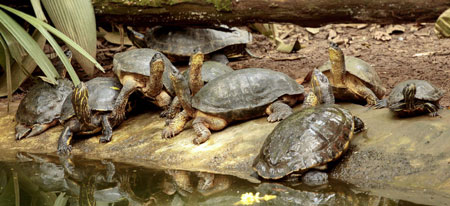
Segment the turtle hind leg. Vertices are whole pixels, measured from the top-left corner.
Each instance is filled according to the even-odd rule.
[[[15,128],[16,130],[16,140],[20,140],[20,139],[28,137],[29,133],[31,132],[31,128],[26,126],[22,124],[17,124]]]
[[[227,122],[227,121],[219,117],[214,116],[206,114],[198,111],[196,117],[193,122],[193,127],[197,135],[197,137],[193,140],[194,144],[201,144],[207,141],[210,137],[211,133],[210,129],[215,130],[220,130],[226,127],[228,123]]]
[[[286,118],[293,113],[293,111],[291,107],[281,101],[276,101],[267,107],[266,112],[269,116],[267,119],[269,122],[273,122],[280,121]]]
[[[106,143],[111,141],[112,137],[112,127],[108,117],[108,115],[102,115],[101,119],[102,123],[102,135],[99,141],[101,143]]]
[[[377,100],[375,105],[374,106],[373,104],[374,108],[378,109],[385,108],[388,106],[387,99],[383,99],[381,100]]]
[[[31,132],[26,136],[29,137],[30,137],[38,135],[42,133],[51,127],[57,124],[57,122],[59,121],[55,120],[50,123],[46,124],[36,124],[31,128]]]

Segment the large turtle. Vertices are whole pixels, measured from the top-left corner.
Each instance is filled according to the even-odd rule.
[[[111,141],[112,135],[112,128],[120,124],[122,119],[112,119],[108,117],[114,108],[114,104],[122,86],[116,78],[106,77],[97,77],[85,83],[83,82],[76,87],[64,103],[61,112],[61,120],[64,124],[64,128],[58,140],[58,153],[63,154],[68,153],[72,150],[71,142],[73,135],[79,135],[94,134],[102,131],[103,135],[100,139],[101,144]]]
[[[324,169],[327,163],[338,158],[346,151],[354,133],[361,131],[364,127],[364,123],[359,118],[352,115],[349,111],[334,104],[333,92],[326,77],[319,71],[314,69],[311,84],[313,92],[309,93],[301,110],[294,113],[284,120],[281,121],[267,137],[261,149],[259,154],[255,159],[253,165],[253,169],[262,177],[266,179],[280,179],[292,173],[297,172],[302,173],[312,168],[317,168]],[[327,178],[326,174],[315,171],[311,171],[304,175],[304,180],[311,184],[324,183]],[[323,105],[317,106],[318,103],[324,103]]]
[[[152,49],[142,48],[119,53],[114,56],[113,65],[113,71],[119,79],[123,86],[122,90],[117,98],[111,118],[121,120],[125,119],[125,111],[130,95],[137,90],[141,92],[144,96],[148,98],[156,105],[162,108],[167,109],[171,102],[173,96],[175,95],[171,81],[170,81],[168,68],[174,67],[168,59],[161,53]]]
[[[304,88],[294,80],[285,74],[268,69],[256,68],[251,68],[233,71],[211,81],[203,87],[192,97],[190,93],[187,81],[183,76],[176,68],[172,68],[170,75],[174,85],[177,97],[179,98],[184,110],[177,115],[163,131],[163,138],[171,138],[183,130],[185,124],[190,118],[194,118],[193,126],[197,136],[194,140],[194,144],[200,144],[208,140],[211,133],[209,129],[216,130],[220,130],[226,127],[230,122],[238,120],[246,120],[269,114],[268,121],[273,122],[281,120],[292,114],[292,110],[289,105],[292,105],[304,97]]]
[[[232,28],[224,27],[220,29],[201,28],[161,26],[157,26],[147,30],[145,36],[129,28],[127,31],[128,36],[135,46],[140,47],[145,46],[162,52],[167,55],[177,58],[182,57],[188,57],[194,54],[198,51],[208,54],[221,50],[227,57],[237,53],[244,51],[246,44],[251,42],[252,38],[251,34],[248,32],[234,27]]]
[[[49,128],[57,124],[60,117],[61,108],[66,98],[71,92],[73,88],[73,85],[71,81],[67,79],[59,79],[56,86],[42,81],[34,85],[20,103],[16,113],[16,140],[19,140],[23,138],[30,137],[40,134]]]
[[[369,105],[375,105],[379,99],[381,99],[384,95],[386,90],[382,85],[379,77],[375,70],[366,62],[355,57],[349,56],[345,56],[336,43],[330,43],[329,52],[330,60],[320,67],[319,70],[325,74],[329,78],[334,90],[334,95],[337,100],[365,102]]]
[[[422,114],[429,113],[430,116],[438,116],[438,111],[440,107],[439,101],[443,96],[445,92],[426,81],[422,80],[406,80],[396,85],[389,95],[388,99],[381,100],[376,106],[380,108],[388,106],[390,110],[399,116],[412,116]]]

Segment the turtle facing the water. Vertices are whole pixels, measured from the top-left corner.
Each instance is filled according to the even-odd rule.
[[[411,116],[428,113],[432,116],[438,116],[438,111],[440,107],[439,101],[443,96],[445,92],[426,81],[422,80],[406,80],[396,85],[389,95],[387,99],[379,101],[377,105],[376,104],[377,108],[389,107],[390,110],[399,116]]]
[[[83,135],[94,134],[102,131],[103,134],[99,141],[105,143],[111,141],[112,135],[112,128],[120,124],[122,119],[112,119],[108,117],[114,108],[114,104],[122,86],[116,78],[102,77],[97,77],[85,83],[80,83],[65,101],[61,111],[61,121],[64,122],[64,128],[58,140],[58,153],[62,154],[70,152],[72,147],[71,144],[72,137],[79,134]]]
[[[334,91],[334,95],[336,99],[346,101],[355,101],[359,102],[363,101],[367,103],[367,105],[375,105],[379,99],[383,97],[385,93],[385,89],[382,85],[379,77],[375,70],[366,62],[355,57],[349,56],[345,56],[336,43],[330,43],[329,52],[329,58],[331,59],[318,69],[327,76],[330,81]]]
[[[267,69],[255,68],[251,68],[234,71],[223,75],[211,81],[200,89],[192,98],[188,84],[185,78],[176,68],[172,68],[170,76],[173,82],[177,96],[179,99],[184,110],[177,115],[163,131],[163,137],[168,138],[172,137],[181,132],[189,119],[194,118],[193,126],[197,136],[194,140],[194,144],[200,144],[208,140],[211,134],[210,129],[215,130],[220,130],[226,127],[230,122],[240,120],[247,120],[269,114],[268,121],[273,122],[283,120],[292,113],[291,105],[304,98],[304,88],[290,77],[283,73]]]
[[[281,121],[267,137],[258,155],[253,162],[253,169],[262,177],[266,179],[279,179],[294,173],[304,173],[312,168],[321,169],[326,168],[327,163],[337,159],[346,151],[353,136],[357,132],[361,131],[364,127],[364,123],[359,118],[354,116],[347,110],[333,103],[332,91],[331,87],[327,87],[328,82],[324,80],[321,73],[315,70],[313,75],[312,82],[313,91],[307,97],[305,101],[306,105],[299,111],[294,113],[284,120]],[[304,176],[308,182],[323,182],[327,175],[321,175],[315,171],[315,174]],[[318,106],[315,105],[320,102],[326,103]],[[319,98],[310,98],[315,96]],[[311,99],[317,99],[313,102]]]

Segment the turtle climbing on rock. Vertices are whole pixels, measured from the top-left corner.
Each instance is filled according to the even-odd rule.
[[[137,49],[115,54],[113,62],[113,71],[119,79],[123,86],[123,87],[115,103],[114,109],[111,115],[111,119],[125,119],[125,112],[128,100],[131,94],[136,91],[139,91],[153,103],[159,107],[167,110],[175,93],[171,81],[170,81],[168,68],[174,67],[168,59],[161,52],[146,48],[142,49]]]
[[[73,91],[64,103],[61,112],[61,120],[64,124],[64,128],[58,140],[58,153],[63,154],[68,153],[72,150],[71,142],[73,135],[85,135],[94,134],[102,131],[103,135],[100,139],[101,144],[111,141],[113,127],[117,126],[123,121],[120,119],[111,119],[109,116],[114,108],[114,104],[122,86],[116,78],[104,77],[97,77],[85,83],[81,82]]]
[[[426,81],[422,80],[406,80],[396,85],[390,93],[388,98],[383,100],[378,101],[376,107],[378,108],[389,107],[390,110],[399,116],[412,116],[429,113],[430,116],[438,116],[438,111],[440,107],[439,101],[443,96],[445,92]]]
[[[298,173],[302,174],[311,169],[325,169],[328,162],[338,159],[347,149],[354,134],[360,131],[364,128],[364,123],[359,118],[354,116],[347,110],[337,105],[333,104],[332,97],[332,89],[322,90],[316,87],[307,97],[305,102],[310,105],[306,105],[299,111],[294,113],[287,118],[281,121],[267,137],[258,155],[253,162],[253,169],[262,177],[266,179],[280,179],[294,173]],[[321,174],[314,170],[312,174],[306,175],[303,178],[306,183],[312,185],[321,184],[326,183],[327,175]],[[323,96],[329,96],[323,105],[315,106]],[[325,88],[327,82],[316,81],[316,85],[321,85]],[[318,97],[316,101],[311,101],[309,97]],[[320,80],[320,78],[314,78],[313,79]],[[319,71],[318,75],[322,75]]]
[[[325,74],[330,81],[334,91],[334,95],[337,100],[348,101],[365,102],[366,104],[371,106],[376,104],[378,100],[384,96],[386,89],[382,86],[380,78],[376,72],[367,62],[352,56],[345,56],[336,43],[330,43],[329,52],[329,58],[331,59],[318,69]]]
[[[251,68],[234,71],[221,76],[213,80],[204,86],[193,96],[191,96],[188,84],[185,78],[176,68],[172,68],[170,75],[177,95],[181,103],[184,110],[176,115],[169,125],[163,131],[163,137],[168,138],[172,137],[181,132],[189,119],[194,118],[193,127],[197,135],[193,143],[200,144],[208,140],[211,134],[210,130],[220,130],[226,127],[230,122],[241,120],[247,120],[269,114],[268,121],[273,122],[283,120],[292,113],[291,105],[304,98],[304,88],[294,80],[285,74],[268,69],[256,68]]]

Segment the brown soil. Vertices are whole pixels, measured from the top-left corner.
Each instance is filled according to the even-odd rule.
[[[246,57],[232,60],[229,65],[235,69],[239,69],[251,67],[259,67],[268,68],[283,72],[294,78],[304,78],[308,71],[323,64],[327,59],[328,55],[327,51],[329,39],[338,42],[346,55],[356,56],[368,62],[375,68],[388,92],[398,83],[407,79],[421,79],[429,81],[438,87],[444,89],[447,93],[441,101],[442,106],[450,107],[450,98],[449,94],[450,86],[450,52],[450,39],[440,39],[434,34],[432,22],[425,24],[412,24],[396,25],[403,27],[404,31],[397,31],[391,34],[385,33],[391,26],[367,25],[363,28],[359,25],[334,24],[321,27],[317,34],[311,34],[304,28],[291,25],[284,25],[278,26],[286,31],[282,36],[286,40],[298,39],[302,47],[299,51],[291,53],[281,53],[276,50],[276,44],[270,39],[258,33],[253,32],[253,41],[248,47],[252,54],[260,58]],[[112,76],[112,56],[119,51],[113,50],[118,46],[108,43],[103,39],[99,39],[98,44],[99,51],[97,55],[98,61],[105,67],[106,73],[97,72],[96,76]],[[20,100],[24,93],[18,91],[14,97],[14,101]],[[82,72],[78,72],[82,80],[89,79]],[[391,40],[377,40],[375,36],[382,38],[391,38]],[[1,98],[0,103],[6,102],[6,98]],[[27,90],[28,86],[22,86],[22,90]],[[180,64],[179,67],[186,67],[186,64]]]

